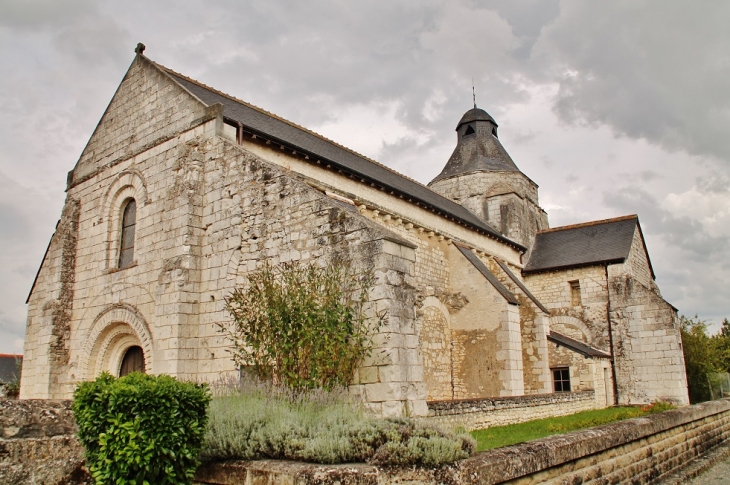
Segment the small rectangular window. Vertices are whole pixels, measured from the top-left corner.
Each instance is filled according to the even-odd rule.
[[[580,284],[578,280],[568,282],[570,286],[571,294],[571,306],[579,306],[582,304],[581,299],[581,293]]]
[[[554,392],[571,392],[570,373],[569,368],[556,368],[552,369],[553,377],[554,388]]]

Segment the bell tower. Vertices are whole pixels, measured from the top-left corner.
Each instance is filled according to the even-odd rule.
[[[537,231],[549,227],[546,212],[539,206],[537,185],[519,170],[500,142],[497,134],[498,124],[487,112],[475,106],[464,114],[456,127],[457,145],[441,173],[428,184],[432,190],[464,206],[508,238],[528,248],[527,260]]]

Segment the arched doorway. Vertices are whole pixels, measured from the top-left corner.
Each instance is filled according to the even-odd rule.
[[[126,351],[122,360],[119,373],[119,376],[122,377],[132,372],[145,372],[145,367],[144,354],[142,348],[138,346],[132,346]]]

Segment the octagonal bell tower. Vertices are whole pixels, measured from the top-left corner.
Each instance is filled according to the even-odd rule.
[[[441,195],[455,201],[474,213],[510,239],[530,249],[537,231],[549,227],[546,212],[539,206],[537,185],[519,170],[500,142],[497,134],[498,124],[487,112],[475,106],[463,115],[456,128],[457,136],[457,145],[441,173],[428,184],[430,188]],[[529,259],[529,251],[525,258]]]

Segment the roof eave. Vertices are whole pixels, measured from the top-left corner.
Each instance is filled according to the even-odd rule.
[[[594,266],[604,266],[612,264],[625,263],[625,258],[617,258],[613,259],[581,263],[570,264],[558,266],[554,266],[543,268],[532,268],[527,267],[522,270],[522,274],[534,274],[555,271],[563,271],[561,270],[580,268]]]

